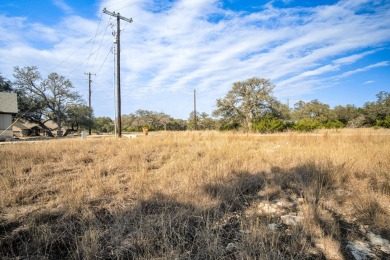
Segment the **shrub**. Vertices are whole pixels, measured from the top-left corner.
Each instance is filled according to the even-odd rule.
[[[287,124],[281,120],[280,119],[276,119],[267,117],[265,118],[259,122],[253,125],[254,130],[256,130],[262,133],[272,133],[276,132],[283,131],[287,128]]]
[[[237,130],[240,126],[239,124],[234,122],[233,123],[227,122],[229,123],[222,123],[218,128],[218,130],[222,131],[233,130]]]
[[[305,119],[301,120],[295,124],[294,129],[298,131],[305,132],[310,132],[315,130],[321,128],[321,124],[315,120],[313,119]]]
[[[376,125],[382,127],[386,128],[390,128],[390,116],[388,116],[383,120],[378,121]]]
[[[329,121],[325,123],[324,126],[325,128],[330,129],[336,129],[343,128],[344,126],[344,124],[342,122],[338,121]]]

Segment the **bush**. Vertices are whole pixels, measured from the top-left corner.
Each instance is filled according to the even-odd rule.
[[[228,122],[230,123],[222,123],[218,128],[219,131],[237,130],[240,126],[239,124],[234,122],[232,123]]]
[[[259,122],[253,125],[254,130],[256,130],[262,133],[271,133],[283,131],[287,128],[287,124],[281,120],[280,119],[276,119],[270,118],[266,117],[268,118],[265,118]]]
[[[315,130],[321,128],[321,124],[318,122],[312,119],[305,119],[301,120],[294,125],[294,129],[298,131],[305,132],[310,132]]]
[[[328,122],[324,124],[324,127],[328,129],[336,129],[343,128],[344,126],[344,124],[342,122],[338,121],[328,121]]]
[[[390,116],[388,116],[383,120],[378,121],[376,125],[380,127],[389,128],[390,128]]]

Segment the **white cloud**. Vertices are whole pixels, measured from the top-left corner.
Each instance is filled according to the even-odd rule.
[[[371,80],[367,81],[365,81],[364,84],[371,84],[376,82],[372,80]]]
[[[362,68],[360,68],[353,70],[345,72],[335,77],[335,78],[339,78],[348,77],[354,74],[367,71],[375,68],[389,66],[390,64],[390,62],[388,61],[384,61],[380,62],[366,66]]]
[[[53,4],[62,10],[67,14],[72,14],[74,12],[72,8],[63,0],[52,0]]]
[[[323,76],[330,77],[335,80],[382,66],[389,66],[387,61],[356,69],[355,63],[383,49],[390,39],[390,9],[388,5],[372,5],[367,1],[342,1],[337,4],[310,8],[293,8],[283,9],[274,7],[269,3],[260,11],[248,13],[224,10],[218,0],[175,1],[150,1],[132,0],[127,1],[107,0],[101,2],[100,9],[93,21],[70,14],[56,25],[30,24],[26,18],[0,17],[0,34],[5,36],[0,39],[0,57],[8,57],[0,63],[0,73],[10,76],[14,65],[36,65],[46,74],[53,68],[61,74],[68,75],[82,93],[86,91],[85,71],[99,74],[93,80],[93,96],[96,105],[95,110],[96,115],[105,114],[104,104],[112,104],[113,57],[109,52],[112,42],[111,29],[108,25],[110,16],[101,13],[103,7],[135,20],[130,25],[121,20],[122,68],[123,111],[130,112],[150,105],[151,100],[159,107],[152,97],[163,96],[169,93],[186,93],[194,89],[207,93],[208,107],[206,112],[210,112],[215,100],[225,94],[233,82],[255,76],[269,78],[277,85],[276,94],[282,98],[302,95],[323,86]],[[192,110],[174,111],[175,107],[188,107],[180,97],[171,108],[174,116],[185,117]],[[68,14],[72,11],[63,0],[52,0]],[[95,33],[100,19],[99,34],[96,38],[91,52],[92,41],[80,49]],[[370,12],[357,14],[370,4]],[[45,42],[46,48],[39,47],[39,42]],[[173,100],[161,100],[167,104]],[[333,75],[340,72],[338,78]],[[10,42],[17,42],[16,47]]]
[[[361,53],[352,55],[337,59],[333,61],[336,64],[342,64],[342,65],[354,63],[359,60],[368,55],[375,53],[378,50],[370,50],[372,51],[368,51]]]

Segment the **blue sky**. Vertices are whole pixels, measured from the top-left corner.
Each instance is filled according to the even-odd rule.
[[[370,1],[361,0],[321,1],[276,0],[272,1],[258,0],[180,0],[94,0],[1,0],[0,5],[0,74],[13,81],[13,66],[37,66],[44,77],[54,71],[69,78],[78,92],[87,100],[88,82],[86,72],[96,73],[92,78],[92,103],[96,116],[114,116],[114,56],[110,50],[113,46],[113,33],[115,21],[109,16],[102,13],[103,8],[133,19],[134,23],[121,22],[121,57],[122,114],[132,113],[141,108],[169,114],[174,117],[186,119],[193,108],[193,89],[197,90],[197,110],[210,114],[215,108],[216,99],[224,97],[234,81],[242,81],[254,76],[268,78],[275,84],[274,95],[283,102],[289,100],[290,106],[300,100],[308,101],[317,99],[331,106],[353,104],[360,107],[367,101],[374,101],[379,90],[390,91],[390,2],[378,0]]]

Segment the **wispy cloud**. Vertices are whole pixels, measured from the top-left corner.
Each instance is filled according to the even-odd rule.
[[[374,53],[379,50],[370,50],[372,51],[368,51],[361,53],[352,55],[340,58],[333,61],[333,63],[338,64],[347,65],[345,64],[350,64],[354,63],[359,60],[366,56],[370,55]]]
[[[337,80],[380,67],[389,66],[389,61],[383,61],[356,69],[356,63],[386,48],[390,38],[390,5],[386,1],[379,5],[369,1],[343,0],[336,4],[302,8],[276,8],[271,2],[251,12],[239,12],[223,9],[221,2],[216,0],[173,1],[104,0],[100,6],[134,19],[132,25],[122,21],[122,81],[124,101],[124,111],[148,107],[159,107],[158,102],[171,103],[168,93],[186,93],[194,89],[204,93],[204,110],[210,112],[216,99],[225,94],[233,82],[255,76],[269,78],[277,85],[276,93],[280,98],[298,97],[324,86],[324,76]],[[7,57],[6,61],[0,61],[0,70],[8,72],[13,65],[37,65],[45,71],[66,59],[64,63],[55,70],[67,75],[82,87],[84,70],[95,72],[101,67],[101,71],[94,80],[94,100],[105,100],[112,92],[113,70],[113,56],[109,54],[112,43],[111,29],[108,15],[102,15],[100,10],[93,21],[70,15],[55,26],[33,25],[20,18],[18,24],[6,26],[1,22],[12,23],[14,17],[0,17],[0,33],[7,38],[0,39],[0,57]],[[178,111],[178,107],[187,107],[183,98],[179,98],[165,111],[176,116],[189,115],[190,109]],[[98,24],[101,32],[96,38],[92,51],[90,45],[77,51],[75,55],[71,56],[76,50],[95,35]],[[32,34],[49,44],[48,48],[38,48],[32,39]],[[69,14],[72,10],[63,0],[52,0],[55,4]],[[95,109],[97,114],[104,114],[104,106],[99,102]],[[18,40],[18,47],[12,46],[9,42]],[[94,66],[85,62],[89,60],[96,60]],[[160,96],[160,101],[156,102],[151,97]]]
[[[371,84],[376,82],[372,80],[371,80],[369,81],[365,81],[364,84]]]
[[[74,10],[63,0],[52,0],[53,4],[62,10],[67,14],[73,14],[74,12]]]
[[[362,68],[360,68],[353,70],[345,72],[337,76],[336,78],[339,78],[348,77],[354,74],[370,70],[376,68],[381,67],[385,67],[390,65],[390,62],[388,61],[383,61],[381,62],[380,62],[366,66]]]

